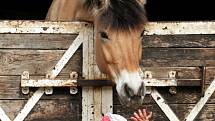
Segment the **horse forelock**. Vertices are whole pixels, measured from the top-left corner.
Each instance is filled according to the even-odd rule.
[[[138,28],[142,28],[145,24],[147,21],[147,19],[144,7],[138,1],[134,0],[107,0],[109,1],[107,5],[100,10],[101,11],[97,13],[100,15],[97,15],[100,26],[102,26],[108,28],[108,27],[114,29],[114,30],[118,29],[123,30],[128,30]]]
[[[100,7],[101,1],[102,0],[85,0],[84,2],[84,6],[89,10],[91,10],[96,7],[96,9],[99,5]]]
[[[97,22],[98,20],[101,27],[102,26],[106,28],[111,28],[114,30],[118,29],[125,30],[138,28],[142,28],[142,24],[143,26],[147,21],[146,13],[144,8],[143,4],[140,4],[139,0],[85,0],[85,6],[88,10],[97,9],[98,9],[97,14],[95,18],[97,18]],[[102,3],[103,4],[101,8],[97,7],[100,6],[101,6]],[[104,5],[102,2],[102,1],[106,3]]]

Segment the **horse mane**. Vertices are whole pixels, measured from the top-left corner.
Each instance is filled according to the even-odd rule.
[[[99,17],[98,20],[103,27],[110,27],[114,29],[120,29],[125,30],[129,29],[142,28],[145,24],[147,21],[146,13],[143,5],[141,4],[136,0],[108,0],[109,3],[104,5],[106,5],[106,6],[99,10],[97,17]],[[102,3],[98,2],[101,0],[86,0],[86,6],[91,9],[96,6],[100,5]]]
[[[94,6],[95,7],[101,6],[99,5],[101,4],[100,0],[86,0],[84,1],[84,5],[88,10],[92,10]]]

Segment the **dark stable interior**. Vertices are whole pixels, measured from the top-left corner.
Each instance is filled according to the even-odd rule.
[[[148,0],[147,3],[146,8],[147,14],[149,21],[188,21],[207,20],[215,20],[215,8],[213,5],[212,0]],[[52,0],[1,0],[0,7],[0,19],[3,20],[7,19],[14,20],[44,20],[45,17]]]

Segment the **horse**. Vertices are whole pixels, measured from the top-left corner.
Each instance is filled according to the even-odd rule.
[[[53,1],[47,13],[46,20],[55,21],[85,21],[93,23],[96,31],[96,62],[98,66],[100,71],[108,75],[108,76],[116,85],[116,90],[118,94],[120,102],[126,106],[130,106],[136,104],[142,104],[145,96],[145,85],[141,78],[141,74],[140,63],[142,52],[142,48],[141,41],[143,36],[144,28],[147,22],[146,12],[144,8],[145,0],[53,0]]]

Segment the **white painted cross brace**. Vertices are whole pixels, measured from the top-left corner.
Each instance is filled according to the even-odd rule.
[[[23,121],[26,117],[36,104],[37,103],[44,93],[44,88],[39,88],[28,101],[25,105],[24,107],[19,113],[14,120],[15,121]]]
[[[214,93],[215,89],[215,80],[213,80],[213,81],[210,85],[205,92],[204,97],[202,97],[192,110],[186,118],[186,121],[193,121],[202,109],[206,103],[212,95]]]
[[[201,98],[189,114],[185,119],[185,121],[194,121],[197,116],[207,102],[210,98],[214,92],[215,90],[215,78],[205,92],[204,97]],[[152,97],[159,106],[161,109],[163,111],[170,121],[179,121],[179,120],[175,114],[168,105],[163,98],[156,89],[153,89],[153,90],[151,94]]]
[[[81,39],[83,35],[82,34],[84,33],[80,33],[78,36],[73,42],[68,49],[64,54],[62,57],[55,66],[53,70],[51,71],[50,75],[50,79],[54,79],[60,72],[67,63],[69,60],[80,46],[83,42],[83,39]]]
[[[180,121],[178,118],[168,105],[164,99],[156,89],[153,89],[151,95],[152,97],[158,105],[168,118],[170,121]]]
[[[11,121],[7,115],[6,115],[4,111],[0,106],[0,120],[3,121]]]
[[[83,36],[82,34],[84,33],[80,32],[80,34],[78,36],[73,42],[70,46],[68,50],[65,52],[63,56],[60,60],[56,65],[54,69],[51,71],[50,78],[54,79],[61,71],[66,64],[75,52],[83,42],[83,40],[79,38],[81,37],[79,36]],[[14,120],[15,121],[22,121],[26,118],[29,113],[33,108],[42,96],[44,93],[44,88],[39,88],[28,101],[24,107],[17,116]]]

